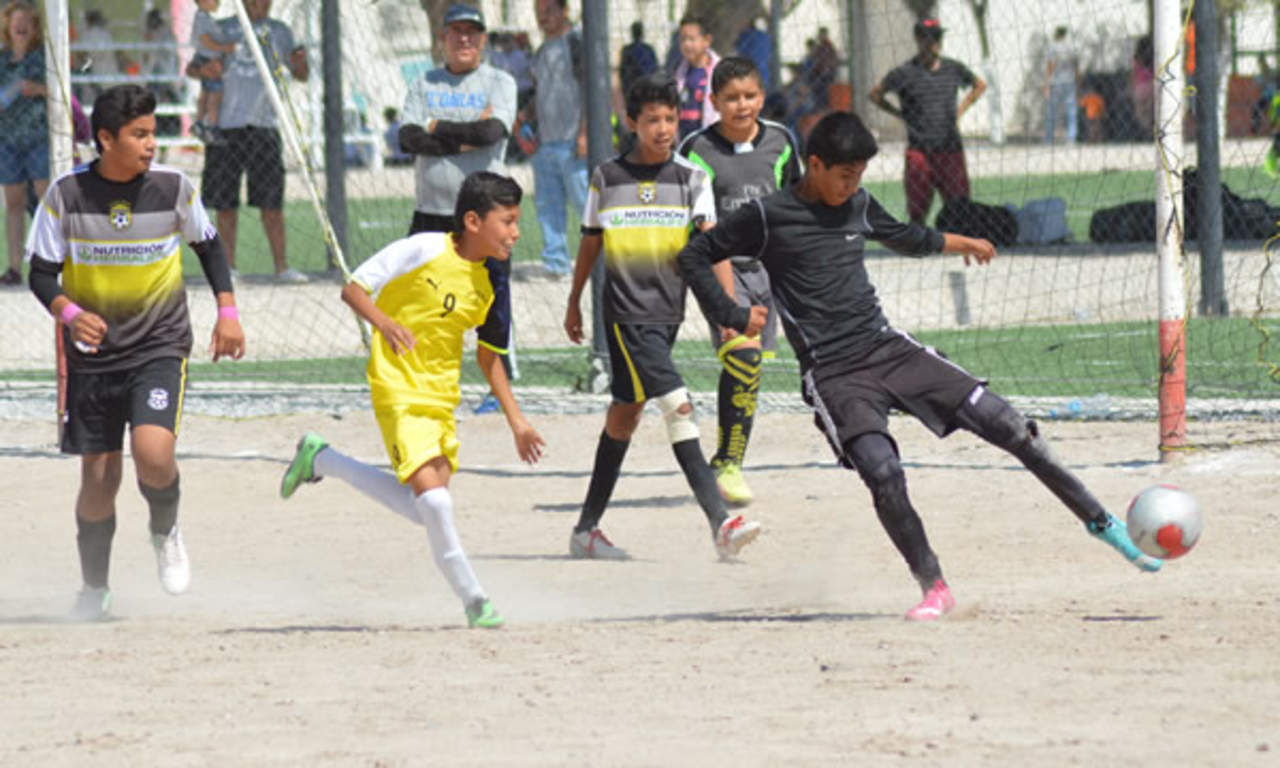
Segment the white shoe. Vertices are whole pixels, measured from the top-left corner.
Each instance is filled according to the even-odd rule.
[[[168,535],[152,534],[152,542],[156,557],[158,574],[161,585],[168,593],[176,595],[184,593],[188,589],[190,582],[190,565],[180,529],[176,524]]]
[[[110,616],[111,592],[107,587],[94,587],[84,586],[78,594],[70,616],[73,621],[84,622],[106,621]]]
[[[761,523],[746,521],[741,515],[725,520],[721,525],[715,537],[715,545],[718,553],[723,560],[737,555],[740,550],[757,538],[762,531]]]
[[[293,268],[286,268],[285,270],[275,275],[275,280],[281,283],[300,284],[309,282],[310,280],[305,274]]]
[[[229,268],[230,276],[232,280],[237,282],[241,280],[241,275],[239,271],[234,268]]]
[[[572,557],[583,559],[623,560],[629,559],[628,553],[624,550],[613,545],[599,528],[594,528],[589,531],[575,532],[571,535],[569,550]]]

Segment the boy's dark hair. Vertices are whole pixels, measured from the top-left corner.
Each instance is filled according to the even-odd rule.
[[[1067,36],[1068,32],[1068,28],[1065,26],[1059,26],[1055,28],[1054,35],[1054,40],[1059,40],[1063,39]]]
[[[644,35],[644,29],[642,21],[634,21],[630,27],[630,32],[633,42],[638,42],[642,40]]]
[[[500,206],[504,207],[519,206],[522,198],[522,190],[518,183],[509,177],[486,171],[477,171],[470,174],[464,179],[455,204],[454,219],[455,232],[460,233],[465,230],[465,213],[474,212],[482,219],[492,210]]]
[[[870,160],[878,151],[876,140],[858,116],[851,112],[836,111],[824,116],[812,129],[805,144],[805,157],[817,156],[828,167]]]
[[[385,107],[383,114],[384,120],[389,123],[397,122],[399,115],[398,110],[394,107]]]
[[[682,17],[679,22],[678,29],[688,25],[696,25],[699,29],[701,34],[705,36],[710,32],[705,18],[693,14],[689,14]]]
[[[638,118],[646,104],[656,103],[678,109],[680,101],[679,90],[674,80],[666,73],[658,72],[646,75],[636,80],[627,91],[626,102],[627,116],[633,120]]]
[[[754,61],[748,58],[739,56],[729,56],[722,59],[713,70],[711,81],[711,90],[713,94],[718,94],[730,81],[743,78],[754,77],[759,85],[763,88],[763,80],[760,72]]]
[[[100,130],[105,130],[118,139],[120,129],[137,118],[155,113],[156,101],[153,91],[131,84],[125,84],[112,87],[104,91],[95,99],[91,116],[91,126],[94,142],[99,153],[104,151],[98,136]]]

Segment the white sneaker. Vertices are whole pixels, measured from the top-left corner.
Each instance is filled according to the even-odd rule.
[[[599,528],[594,528],[589,531],[581,532],[574,532],[571,536],[569,549],[571,557],[584,559],[625,560],[630,558],[625,550],[615,546],[611,542]]]
[[[229,269],[231,279],[236,282],[240,281],[241,275],[239,271],[233,267]]]
[[[85,622],[105,621],[110,617],[111,593],[107,587],[94,587],[84,586],[78,594],[70,615],[72,621]]]
[[[746,521],[741,515],[725,520],[721,525],[715,537],[715,544],[717,551],[721,558],[726,559],[737,555],[740,550],[757,538],[762,531],[761,523]]]
[[[168,535],[152,534],[152,543],[155,551],[159,578],[161,585],[168,593],[176,595],[184,593],[188,589],[190,582],[190,565],[180,529],[176,524]]]
[[[307,283],[311,280],[305,274],[293,268],[286,268],[285,270],[275,275],[275,280],[281,283],[298,284]]]

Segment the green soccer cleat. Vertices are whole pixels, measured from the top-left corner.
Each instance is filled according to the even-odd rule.
[[[742,474],[741,466],[729,461],[725,461],[714,468],[720,493],[725,502],[736,507],[745,507],[753,501],[753,495]]]
[[[1136,567],[1145,572],[1156,572],[1160,570],[1164,560],[1144,554],[1133,542],[1130,537],[1125,523],[1112,515],[1108,514],[1105,524],[1086,523],[1086,527],[1090,534],[1108,544]]]
[[[504,620],[488,599],[480,598],[465,608],[469,628],[496,629],[503,627]]]
[[[318,433],[306,432],[298,442],[295,455],[282,477],[280,492],[281,497],[287,499],[296,491],[300,484],[305,482],[312,483],[317,482],[322,478],[314,475],[314,460],[316,455],[329,445]]]

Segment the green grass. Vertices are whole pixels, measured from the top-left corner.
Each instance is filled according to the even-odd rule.
[[[996,390],[1008,395],[1073,397],[1104,393],[1119,397],[1155,397],[1158,380],[1156,323],[1129,322],[1104,324],[1072,324],[922,332],[916,336],[977,376],[989,379]],[[1221,397],[1280,398],[1280,378],[1270,378],[1268,366],[1258,361],[1259,353],[1272,364],[1280,364],[1280,339],[1273,345],[1245,318],[1192,318],[1188,324],[1188,397]],[[262,361],[191,365],[193,382],[271,381],[280,384],[365,384],[363,356],[299,361]],[[520,385],[583,389],[590,375],[589,351],[576,348],[522,348],[519,353]],[[704,341],[678,341],[674,355],[689,387],[697,391],[714,391],[721,368]],[[766,363],[762,390],[795,393],[799,387],[795,357],[783,340],[776,359]],[[51,371],[0,371],[0,380],[51,380]],[[479,385],[484,381],[471,356],[464,361],[462,382]],[[1280,323],[1270,319],[1263,330],[1280,338]]]

